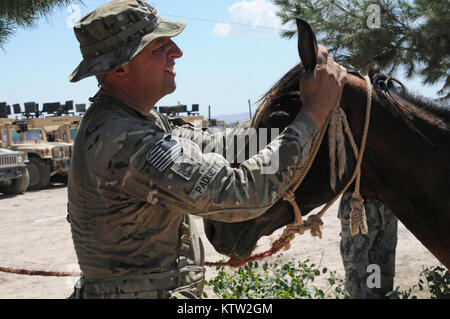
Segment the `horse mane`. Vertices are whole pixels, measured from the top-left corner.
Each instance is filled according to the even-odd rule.
[[[305,71],[301,63],[296,65],[292,68],[278,81],[257,101],[261,105],[268,103],[270,103],[270,111],[275,106],[287,95],[295,97],[299,97],[299,80],[301,76],[305,75]],[[348,73],[352,74],[362,79],[364,78],[360,73],[351,66],[347,65],[342,65],[347,68]]]
[[[399,95],[405,100],[415,106],[410,111],[419,118],[441,128],[446,131],[450,131],[450,107],[448,104],[444,104],[444,102],[438,103],[428,98],[412,93],[406,89],[399,92]]]
[[[417,133],[430,144],[437,144],[446,145],[450,136],[450,108],[442,103],[439,104],[432,100],[419,95],[412,94],[407,90],[401,82],[382,73],[372,74],[371,79],[375,90],[383,105],[391,114],[400,120],[412,131]]]
[[[427,140],[429,135],[434,142],[436,139],[435,133],[436,129],[447,138],[450,133],[450,108],[448,104],[440,103],[416,94],[409,92],[401,82],[395,79],[380,73],[377,69],[373,69],[368,73],[376,91],[382,101],[383,106],[393,115],[401,120],[412,130],[417,132]],[[288,105],[281,105],[280,102],[285,102],[287,96],[291,96],[290,101],[299,100],[299,79],[304,73],[304,69],[300,63],[292,68],[262,96],[258,102],[260,103],[259,108],[266,110],[268,112],[288,110],[293,107],[289,102]],[[397,102],[393,98],[389,99],[383,98],[383,94],[396,95],[408,102],[405,106]],[[350,66],[346,66],[349,72],[361,78],[363,77]],[[383,82],[377,82],[377,76],[381,77]],[[394,85],[394,83],[398,83],[400,87]]]
[[[410,93],[401,82],[381,73],[376,69],[372,69],[368,74],[384,108],[391,114],[406,124],[409,129],[416,132],[430,144],[439,144],[445,146],[448,142],[448,138],[450,134],[450,110],[448,106],[441,105],[427,98]],[[258,128],[262,121],[267,120],[275,127],[285,125],[293,121],[300,108],[299,87],[299,79],[305,72],[300,63],[291,69],[264,94],[260,100],[258,110],[253,123]],[[330,161],[330,186],[335,189],[337,178],[341,179],[346,169],[346,160],[345,141],[341,123],[331,121],[328,130],[328,137]],[[348,72],[362,79],[364,77],[350,66],[346,66]],[[399,103],[399,97],[408,103]],[[393,83],[398,83],[402,88],[396,87]]]
[[[273,111],[273,106],[275,105],[289,93],[292,95],[299,94],[299,81],[300,77],[304,74],[304,70],[300,63],[292,68],[263,95],[258,101],[260,107],[268,103],[270,107],[268,111]]]

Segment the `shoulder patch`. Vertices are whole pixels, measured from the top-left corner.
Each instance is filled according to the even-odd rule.
[[[167,136],[167,137],[160,141],[147,153],[146,157],[148,162],[156,169],[161,172],[174,163],[183,154],[183,150],[177,141],[171,138],[171,136]]]
[[[224,165],[213,162],[206,170],[197,182],[189,195],[191,198],[195,200],[201,197],[209,187],[211,183],[219,173],[224,167]]]
[[[187,180],[190,180],[194,173],[199,169],[200,163],[191,158],[184,154],[183,154],[173,165],[170,169],[182,177]]]

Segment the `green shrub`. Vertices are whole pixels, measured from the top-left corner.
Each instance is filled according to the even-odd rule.
[[[425,268],[419,275],[419,280],[418,284],[414,285],[410,288],[404,291],[400,291],[398,285],[394,290],[386,295],[392,299],[415,299],[418,297],[412,294],[413,290],[417,288],[421,291],[425,291],[428,290],[430,294],[429,299],[450,299],[450,273],[445,269],[439,266]]]
[[[251,262],[236,269],[221,266],[216,268],[218,275],[210,280],[206,281],[206,285],[212,286],[214,292],[219,298],[228,299],[242,299],[249,298],[266,299],[317,298],[319,299],[332,297],[337,298],[348,298],[348,293],[344,288],[344,283],[342,279],[336,277],[335,272],[326,270],[328,268],[308,264],[308,260],[301,262],[296,267],[294,262],[282,262],[277,259],[274,263],[264,262],[261,269],[258,262]],[[325,274],[329,275],[326,279],[327,286],[324,290],[312,285],[315,279],[320,276]],[[204,297],[208,297],[205,292]]]

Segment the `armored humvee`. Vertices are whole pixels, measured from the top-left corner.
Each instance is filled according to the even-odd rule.
[[[67,183],[69,166],[72,147],[71,143],[57,142],[48,142],[45,129],[37,119],[28,119],[30,120],[10,121],[0,121],[1,141],[0,146],[15,151],[25,152],[28,154],[29,162],[27,166],[29,174],[29,189],[39,189],[48,185],[51,179],[62,182]]]
[[[28,171],[26,166],[29,162],[28,158],[26,153],[22,152],[14,151],[9,150],[0,148],[0,193],[9,194],[20,194],[26,191],[29,185],[29,176]]]
[[[80,120],[72,121],[68,121],[67,123],[56,126],[45,126],[48,141],[61,142],[72,144],[74,143],[75,137],[78,131],[79,125],[81,118]]]

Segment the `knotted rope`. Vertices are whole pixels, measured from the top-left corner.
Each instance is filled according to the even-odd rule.
[[[294,232],[302,234],[309,228],[312,236],[322,238],[321,227],[323,224],[321,218],[329,208],[348,188],[355,180],[354,192],[352,194],[350,219],[351,231],[352,237],[360,232],[366,235],[368,230],[364,209],[363,202],[360,192],[360,185],[361,165],[366,143],[370,119],[370,115],[372,100],[372,87],[369,76],[365,76],[367,95],[367,101],[364,127],[360,149],[358,150],[349,126],[346,116],[341,117],[347,135],[357,160],[355,169],[351,178],[343,189],[330,201],[326,205],[318,214],[310,216],[304,224],[302,221],[301,212],[295,199],[294,193],[300,185],[309,170],[311,165],[314,160],[323,138],[324,133],[328,128],[331,118],[341,114],[337,112],[331,112],[324,126],[322,128],[318,139],[313,143],[310,155],[297,181],[294,185],[288,192],[288,196],[283,197],[293,206],[295,217],[294,223],[286,227],[285,232]],[[335,109],[340,107],[338,104]]]
[[[350,205],[351,207],[350,222],[351,232],[352,236],[357,235],[361,229],[361,234],[367,234],[368,230],[367,222],[363,204],[364,200],[361,196],[360,190],[361,165],[366,143],[367,137],[369,124],[370,120],[370,113],[372,97],[372,87],[369,76],[365,76],[366,83],[367,87],[367,101],[365,121],[363,134],[360,149],[360,155],[358,158],[354,175],[355,175],[355,186],[353,194]]]

